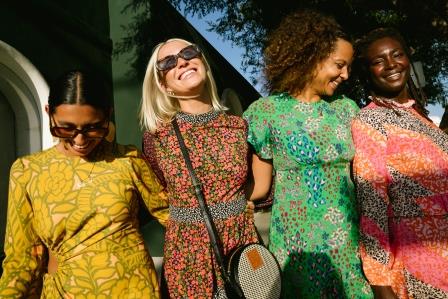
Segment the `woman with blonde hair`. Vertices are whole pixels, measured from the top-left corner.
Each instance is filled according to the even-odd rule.
[[[143,150],[162,182],[166,185],[169,196],[170,217],[166,229],[164,256],[164,269],[170,297],[175,298],[210,298],[217,295],[224,288],[218,265],[212,252],[207,231],[189,174],[178,143],[171,121],[176,120],[185,143],[195,172],[200,181],[207,205],[213,217],[225,255],[237,247],[257,240],[253,217],[245,213],[246,202],[245,187],[248,171],[248,146],[246,142],[247,126],[242,118],[225,114],[225,108],[220,104],[214,80],[208,63],[198,46],[181,39],[171,39],[156,46],[148,64],[143,86],[143,96],[140,116],[143,127],[147,130],[144,134]]]

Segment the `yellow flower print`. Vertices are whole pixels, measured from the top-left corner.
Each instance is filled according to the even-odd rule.
[[[114,298],[125,298],[125,293],[128,287],[128,281],[126,280],[121,280],[117,282],[119,283],[115,283],[114,287],[112,289],[111,294],[112,294],[117,297]]]
[[[154,289],[147,284],[147,278],[134,273],[134,274],[130,279],[126,280],[122,280],[115,284],[115,285],[112,289],[111,293],[113,298],[128,299],[158,298],[154,293]]]
[[[83,229],[83,230],[79,232],[79,238],[82,240],[88,240],[88,242],[94,242],[94,240],[95,232],[110,226],[111,222],[111,220],[107,215],[101,214],[95,214],[84,224]],[[98,236],[96,237],[100,237],[102,236]],[[78,224],[81,225],[81,223]]]
[[[76,286],[81,287],[82,293],[97,294],[98,297],[101,293],[105,295],[109,293],[110,289],[102,287],[108,281],[116,281],[117,275],[114,266],[110,262],[110,256],[107,254],[99,254],[101,255],[84,256],[84,258],[79,260],[77,267],[73,269],[74,283]]]
[[[61,162],[55,162],[46,169],[42,169],[41,173],[38,178],[37,184],[39,197],[46,198],[48,203],[50,203],[62,198],[66,198],[66,194],[70,192],[72,188],[73,182],[73,170],[68,164]]]
[[[153,292],[153,290],[149,288],[149,285],[145,282],[146,280],[142,277],[139,275],[135,275],[130,279],[129,284],[129,292],[132,296],[128,296],[128,299],[139,299],[144,298]]]

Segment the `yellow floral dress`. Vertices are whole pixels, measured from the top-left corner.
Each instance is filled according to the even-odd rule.
[[[159,298],[157,279],[152,260],[145,247],[143,238],[139,231],[137,214],[141,198],[152,214],[163,224],[168,220],[168,205],[166,196],[152,171],[135,148],[128,146],[115,145],[105,142],[98,147],[94,158],[90,161],[65,156],[54,147],[44,151],[18,159],[11,168],[5,249],[6,257],[3,263],[3,274],[0,281],[0,298],[154,298]],[[56,257],[58,264],[58,270],[52,274],[47,273],[48,252]]]

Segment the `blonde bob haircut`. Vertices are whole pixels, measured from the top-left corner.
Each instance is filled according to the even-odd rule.
[[[191,45],[192,43],[182,39],[176,38],[172,38],[155,46],[152,54],[149,60],[144,79],[142,91],[142,98],[139,116],[142,129],[154,132],[160,124],[170,122],[176,113],[181,110],[178,100],[175,95],[168,95],[161,84],[163,74],[157,70],[156,65],[158,54],[161,47],[167,43],[174,41],[179,41]],[[211,99],[212,106],[215,111],[224,111],[228,109],[220,103],[215,81],[212,75],[210,67],[203,53],[202,54],[200,60],[204,63],[206,71],[206,80],[205,87]]]

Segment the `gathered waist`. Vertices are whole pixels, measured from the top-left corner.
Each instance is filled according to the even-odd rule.
[[[130,267],[144,263],[152,262],[151,258],[145,247],[144,243],[139,244],[135,244],[129,247],[123,248],[119,250],[113,250],[113,248],[109,248],[109,250],[99,249],[94,249],[84,250],[75,255],[62,254],[49,250],[49,255],[48,274],[53,275],[56,273],[66,272],[67,269],[89,267],[95,264],[102,264],[102,265],[119,262],[123,265],[126,265]]]
[[[245,211],[246,203],[246,199],[244,194],[236,199],[228,202],[222,202],[207,206],[212,216],[213,220],[220,220],[239,215]],[[200,207],[182,207],[170,206],[169,209],[170,216],[170,220],[177,222],[186,223],[203,222],[202,212]]]

